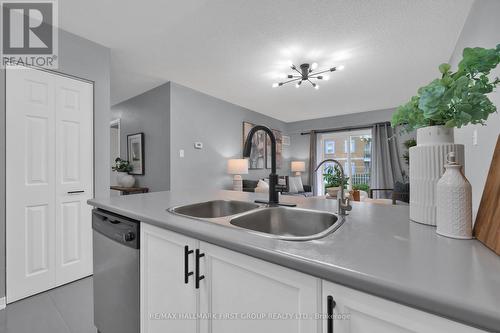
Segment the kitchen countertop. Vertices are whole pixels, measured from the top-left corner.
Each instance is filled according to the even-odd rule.
[[[90,205],[133,218],[149,224],[170,230],[321,278],[486,330],[500,332],[500,257],[476,240],[456,240],[437,235],[435,228],[408,221],[408,206],[381,205],[355,202],[344,223],[337,231],[321,239],[300,242],[279,240],[254,234],[244,230],[180,216],[169,213],[166,209],[175,206],[217,199],[252,201],[256,199],[267,199],[267,194],[262,194],[228,191],[192,191],[158,192],[126,196],[92,199],[88,201]],[[337,203],[334,199],[287,197],[280,198],[284,202],[295,202],[299,208],[336,212]]]

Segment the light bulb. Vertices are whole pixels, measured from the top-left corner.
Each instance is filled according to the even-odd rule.
[[[324,77],[323,75],[323,80],[327,81],[331,78],[327,75],[325,75]]]
[[[280,85],[277,83],[273,83],[272,86],[274,88],[278,87]]]
[[[300,87],[300,83],[296,83],[295,87],[298,88]]]
[[[319,85],[317,84],[313,87],[317,90],[319,89]]]
[[[341,71],[342,70],[346,67],[343,65],[341,65],[337,67],[337,70]]]
[[[313,64],[312,62],[311,69],[313,70],[317,68],[318,66],[318,65],[315,61]]]

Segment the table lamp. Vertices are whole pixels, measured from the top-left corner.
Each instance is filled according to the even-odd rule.
[[[300,176],[301,172],[304,172],[305,170],[305,162],[303,161],[292,161],[291,164],[291,171],[295,173],[295,176]]]
[[[228,174],[230,174],[234,175],[233,180],[233,190],[236,191],[243,191],[242,180],[241,174],[248,174],[248,160],[246,159],[230,159],[227,163],[227,170]]]

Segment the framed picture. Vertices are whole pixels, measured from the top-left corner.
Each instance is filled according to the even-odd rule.
[[[144,133],[138,133],[134,134],[127,135],[127,158],[130,164],[132,165],[133,169],[129,174],[138,175],[144,175]]]
[[[253,136],[252,143],[252,147],[251,154],[249,160],[249,169],[265,169],[266,149],[266,135],[264,131],[259,131]],[[251,123],[247,122],[243,122],[243,146],[244,144],[249,132],[255,125]]]
[[[278,130],[272,129],[273,132],[276,139],[276,167],[277,169],[281,169],[282,165],[282,159],[283,137],[282,132]],[[271,141],[268,135],[266,135],[266,167],[267,169],[271,169]]]

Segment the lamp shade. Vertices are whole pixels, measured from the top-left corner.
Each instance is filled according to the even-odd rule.
[[[291,171],[294,172],[304,172],[305,170],[305,162],[303,161],[292,161],[291,164]]]
[[[227,172],[230,174],[235,175],[248,174],[248,160],[246,159],[229,159],[227,163]]]

